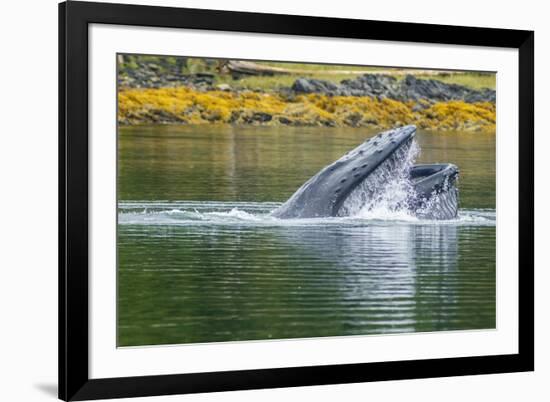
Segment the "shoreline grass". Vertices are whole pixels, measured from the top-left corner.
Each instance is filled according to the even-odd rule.
[[[139,70],[141,63],[152,63],[156,64],[158,74],[178,72],[188,74],[206,73],[213,75],[215,84],[227,84],[236,89],[275,91],[291,87],[295,80],[299,78],[311,78],[338,83],[344,79],[352,79],[362,74],[372,73],[376,74],[381,73],[393,76],[398,79],[403,79],[407,74],[411,74],[420,79],[434,79],[446,83],[462,85],[472,89],[496,89],[496,74],[484,72],[466,71],[438,71],[427,69],[415,69],[400,67],[370,66],[325,64],[266,61],[253,61],[256,65],[261,66],[283,68],[289,73],[270,75],[233,75],[228,72],[222,72],[221,59],[186,58],[184,63],[182,58],[167,56],[126,55],[124,61],[120,66],[120,74],[124,75],[131,71]]]

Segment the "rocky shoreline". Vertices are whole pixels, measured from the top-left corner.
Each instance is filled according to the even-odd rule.
[[[239,80],[232,81],[231,85],[226,83],[216,84],[216,73],[189,73],[176,63],[162,63],[140,62],[131,67],[119,69],[119,123],[125,125],[148,124],[230,124],[310,126],[387,128],[405,124],[415,124],[421,129],[448,131],[455,130],[478,131],[494,131],[496,118],[496,91],[487,88],[478,90],[455,84],[409,75],[399,78],[388,75],[367,73],[338,83],[314,78],[296,78],[291,86],[268,90],[239,88]]]
[[[449,84],[433,79],[417,78],[411,74],[399,79],[392,75],[372,74],[367,73],[352,79],[345,79],[338,84],[330,81],[311,78],[297,78],[289,88],[281,88],[277,91],[288,96],[314,93],[329,96],[338,96],[375,97],[379,99],[387,98],[404,102],[422,100],[431,103],[458,100],[468,103],[487,102],[496,102],[496,91],[488,88],[478,90],[455,84]],[[238,84],[233,87],[227,84],[215,84],[215,73],[182,73],[182,69],[180,64],[140,62],[131,68],[122,68],[119,72],[119,87],[123,89],[135,88],[164,88],[185,86],[192,89],[202,91],[225,90],[240,91]],[[258,89],[254,92],[269,92]]]
[[[431,103],[458,100],[468,103],[485,102],[496,102],[496,91],[489,89],[476,90],[455,84],[448,84],[432,79],[419,79],[411,75],[406,76],[400,80],[392,76],[384,75],[366,74],[353,79],[343,80],[339,85],[328,81],[305,78],[298,78],[290,89],[296,93],[318,93],[330,96],[364,96],[382,98],[387,98],[404,102],[424,100]]]

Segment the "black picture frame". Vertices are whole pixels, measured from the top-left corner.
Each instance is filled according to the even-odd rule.
[[[515,30],[359,20],[192,9],[70,1],[59,5],[59,398],[66,400],[81,400],[221,391],[435,377],[528,371],[534,369],[534,32]],[[519,51],[519,257],[518,264],[519,286],[519,341],[517,354],[386,362],[167,375],[96,379],[89,379],[88,320],[88,263],[89,259],[88,228],[88,25],[92,23],[241,32],[313,36],[514,48]]]

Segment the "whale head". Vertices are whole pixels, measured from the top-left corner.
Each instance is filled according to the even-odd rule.
[[[280,218],[309,218],[333,216],[337,216],[339,212],[349,195],[371,175],[381,164],[397,162],[401,153],[406,151],[411,144],[416,132],[416,126],[410,125],[379,133],[345,154],[339,159],[324,168],[305,183],[280,207],[271,214]]]

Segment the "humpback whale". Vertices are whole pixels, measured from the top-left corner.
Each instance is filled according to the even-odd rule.
[[[322,169],[307,181],[282,205],[271,213],[280,219],[346,216],[353,215],[363,208],[372,208],[383,199],[394,198],[389,200],[389,208],[397,210],[405,209],[412,215],[425,219],[451,219],[456,217],[458,208],[458,190],[456,186],[459,171],[457,166],[449,163],[441,164],[413,165],[414,155],[410,156],[417,127],[408,125],[377,134],[347,153],[339,159]],[[391,184],[395,181],[399,183],[399,192]],[[397,192],[400,196],[395,196],[391,191]]]

